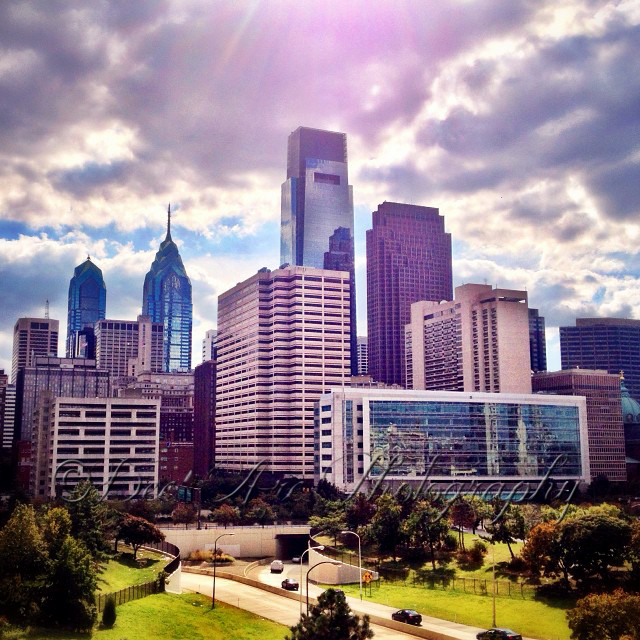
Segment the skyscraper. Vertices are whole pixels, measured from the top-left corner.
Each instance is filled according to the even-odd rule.
[[[86,352],[80,353],[81,348],[85,346],[87,340],[81,340],[79,332],[87,327],[91,327],[98,321],[105,318],[106,306],[106,287],[101,270],[87,256],[86,260],[75,268],[74,275],[70,280],[68,298],[68,314],[66,352],[66,358],[81,357],[90,357],[96,355]]]
[[[405,326],[410,320],[412,303],[424,300],[433,301],[452,300],[453,294],[452,278],[451,235],[445,232],[444,219],[436,208],[389,202],[383,202],[373,214],[373,226],[366,234],[367,256],[367,302],[369,374],[378,382],[405,385]]]
[[[575,327],[560,327],[561,364],[563,369],[579,367],[583,369],[602,369],[618,375],[623,370],[626,385],[632,397],[640,401],[640,320],[615,318],[577,318]]]
[[[206,362],[210,360],[215,360],[216,358],[217,347],[216,346],[217,334],[217,330],[214,329],[210,330],[206,330],[205,337],[202,342],[202,363]]]
[[[545,323],[545,318],[539,314],[539,309],[529,308],[529,330],[530,350],[531,370],[534,372],[546,371],[547,367],[546,350]]]
[[[531,367],[529,357],[529,317],[526,291],[494,289],[490,285],[466,284],[455,288],[454,302],[436,302],[422,301],[411,304],[411,323],[407,325],[407,358],[408,376],[414,389],[531,394]]]
[[[216,468],[243,471],[264,460],[266,464],[265,471],[294,474],[310,481],[313,475],[314,429],[314,403],[326,389],[343,386],[349,382],[350,278],[347,272],[331,271],[307,267],[292,266],[272,271],[265,269],[220,295],[218,303],[218,354],[217,367],[215,456]]]
[[[287,179],[282,185],[281,198],[281,263],[325,269],[348,271],[352,277],[351,294],[351,337],[350,341],[352,374],[357,374],[355,273],[354,264],[354,224],[352,188],[348,183],[347,147],[346,134],[303,127],[298,127],[288,138]]]
[[[358,373],[360,376],[368,374],[368,340],[367,336],[358,336],[357,339]]]
[[[194,368],[194,473],[200,477],[205,478],[214,465],[215,439],[216,385],[216,361],[210,359]]]
[[[177,247],[171,238],[170,225],[170,206],[168,212],[167,234],[145,279],[143,291],[143,314],[151,317],[152,322],[161,322],[163,326],[163,371],[168,372],[178,371],[185,372],[191,370],[192,330],[192,288]]]
[[[14,327],[12,365],[12,371],[11,382],[16,384],[18,371],[28,366],[33,366],[37,357],[42,356],[57,356],[58,348],[59,321],[47,318],[19,318]]]

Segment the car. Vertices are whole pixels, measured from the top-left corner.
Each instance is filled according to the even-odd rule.
[[[507,628],[494,628],[481,632],[476,635],[477,640],[522,640],[522,636],[519,634]]]
[[[293,578],[286,578],[286,579],[282,581],[281,585],[283,589],[291,591],[297,591],[299,588],[299,584],[297,580]]]
[[[284,568],[284,563],[280,560],[273,560],[270,566],[270,569],[271,573],[282,573]]]
[[[418,626],[422,623],[422,617],[419,613],[414,610],[406,609],[401,609],[392,614],[392,619],[397,621]]]
[[[292,563],[296,564],[300,564],[301,562],[301,558],[300,556],[296,556],[292,558]]]

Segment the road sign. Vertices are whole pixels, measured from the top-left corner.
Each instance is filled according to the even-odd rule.
[[[367,584],[368,584],[373,580],[373,576],[371,572],[367,571],[363,574],[363,581]]]

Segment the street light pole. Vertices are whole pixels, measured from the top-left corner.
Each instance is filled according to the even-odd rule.
[[[214,544],[214,551],[213,560],[214,568],[213,579],[212,602],[212,609],[216,608],[215,607],[215,601],[216,579],[216,570],[217,562],[216,564],[217,552],[217,543],[220,538],[226,536],[234,536],[236,533],[224,533],[215,538]]]
[[[361,544],[361,540],[360,535],[353,531],[345,530],[340,533],[345,534],[351,534],[355,535],[358,539],[359,563],[359,580],[360,596],[361,602],[363,598],[362,585],[362,567]]]
[[[333,560],[329,560],[327,561],[323,561],[316,564],[307,571],[306,578],[306,610],[307,616],[309,613],[309,575],[312,570],[319,566],[325,564],[338,565],[342,564],[340,562]]]
[[[311,550],[317,550],[319,551],[324,550],[324,545],[320,545],[313,547],[309,547],[301,554],[300,559],[300,599],[299,597],[300,603],[300,617],[302,614],[302,567],[304,555]]]

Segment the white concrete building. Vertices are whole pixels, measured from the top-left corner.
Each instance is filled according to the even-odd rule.
[[[394,485],[430,483],[448,484],[453,482],[478,483],[502,482],[513,485],[519,482],[538,483],[549,470],[556,480],[590,481],[586,408],[585,398],[573,396],[548,396],[537,394],[507,394],[355,388],[336,389],[319,398],[316,428],[315,464],[315,481],[325,478],[343,491],[368,490],[378,482]]]
[[[216,356],[217,330],[206,330],[205,337],[202,342],[202,362],[205,362],[209,360],[215,360]]]
[[[216,465],[222,469],[245,470],[264,460],[266,470],[311,479],[313,475],[313,444],[314,402],[329,388],[350,383],[350,280],[348,272],[296,266],[272,270],[264,269],[220,296],[218,304],[218,337],[216,403]]]
[[[405,365],[406,377],[413,389],[520,393],[531,393],[531,367],[529,343],[529,321],[527,292],[504,289],[494,289],[489,285],[468,284],[456,287],[454,300],[450,302],[421,301],[411,304],[411,322],[405,327],[406,359]]]
[[[55,497],[60,490],[70,491],[81,479],[89,479],[103,493],[111,498],[139,495],[157,496],[160,416],[160,401],[125,398],[56,398],[49,392],[43,392],[35,412],[32,446],[33,463],[31,479],[31,491],[34,496]]]

